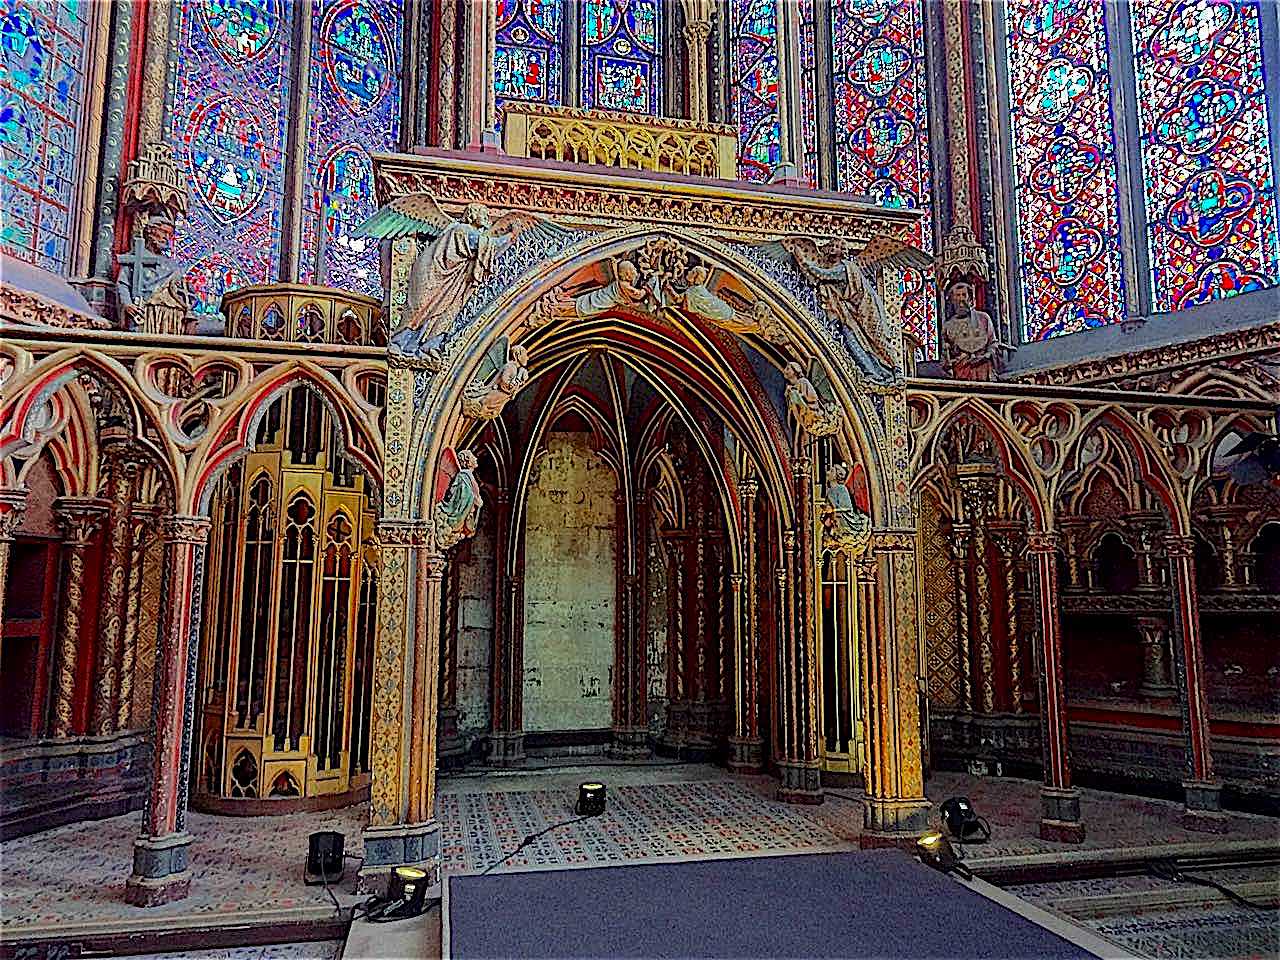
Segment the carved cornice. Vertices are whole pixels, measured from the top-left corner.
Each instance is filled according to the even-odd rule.
[[[1210,361],[1280,348],[1280,321],[1248,329],[1230,331],[1180,343],[1170,344],[1013,375],[1011,379],[1026,383],[1047,386],[1099,384],[1131,378],[1149,378],[1161,371],[1200,366]]]
[[[731,124],[723,124],[679,118],[660,117],[626,112],[555,105],[520,101],[512,101],[503,105],[503,116],[519,115],[611,123],[631,127],[659,130],[671,130],[731,136],[736,140],[738,133],[737,127]]]
[[[195,545],[202,545],[207,541],[211,526],[210,518],[190,515],[168,515],[160,517],[160,527],[163,540],[169,543],[181,543]]]
[[[81,312],[60,304],[42,298],[30,292],[0,281],[0,320],[24,326],[39,325],[53,327],[77,329],[108,329],[111,325],[106,318]]]
[[[916,545],[916,531],[908,529],[886,529],[872,531],[870,546],[871,552],[879,554],[884,553],[914,553]]]
[[[725,181],[695,181],[666,176],[607,172],[578,168],[568,172],[557,166],[506,158],[503,163],[457,155],[375,155],[378,202],[384,204],[399,196],[427,192],[444,208],[457,210],[474,201],[496,210],[518,209],[542,214],[561,222],[588,225],[645,223],[676,228],[697,227],[721,236],[766,240],[798,235],[820,240],[844,239],[855,253],[876,234],[902,238],[920,216],[919,211],[886,208],[840,195],[788,192],[764,186],[752,187]]]

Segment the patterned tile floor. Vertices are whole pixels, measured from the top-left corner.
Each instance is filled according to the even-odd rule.
[[[129,960],[338,960],[342,953],[342,940],[246,947],[239,947],[158,954],[132,955]]]
[[[859,803],[835,796],[819,807],[792,807],[773,800],[776,782],[766,777],[734,777],[711,766],[582,767],[526,774],[465,775],[439,782],[445,870],[456,872],[482,869],[516,846],[525,835],[572,816],[570,808],[578,782],[597,777],[610,785],[608,815],[550,833],[511,861],[503,870],[640,859],[675,859],[843,849],[856,842],[862,824]],[[163,920],[194,922],[270,910],[308,910],[317,917],[332,909],[323,890],[300,883],[308,833],[331,828],[345,833],[350,854],[362,856],[363,806],[334,812],[240,819],[192,813],[189,818],[195,879],[188,900],[147,910],[124,904],[123,891],[138,814],[67,826],[0,844],[0,920],[6,933],[109,923],[155,926]],[[991,821],[996,837],[980,856],[1076,849],[1035,837],[1039,805],[1037,784],[1010,780],[978,780],[961,774],[938,774],[927,787],[935,804],[950,795],[967,794]],[[1182,830],[1175,805],[1085,790],[1081,805],[1089,832],[1088,847],[1129,846],[1214,839]],[[1276,821],[1234,815],[1226,839],[1276,836]],[[355,902],[353,873],[338,893],[345,902]]]

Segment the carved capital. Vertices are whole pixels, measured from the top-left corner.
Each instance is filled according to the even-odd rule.
[[[706,45],[712,30],[711,22],[707,21],[691,21],[684,26],[684,39],[690,47],[701,49]]]
[[[1161,539],[1167,556],[1171,559],[1190,559],[1194,557],[1195,538],[1191,535],[1185,534],[1166,533]]]
[[[95,498],[60,498],[54,502],[55,517],[63,534],[64,542],[70,546],[83,546],[89,543],[104,523],[109,505],[107,501]]]
[[[916,544],[916,531],[905,529],[884,529],[871,532],[871,551],[876,554],[897,553],[911,554],[915,552]]]
[[[739,490],[743,499],[753,499],[758,495],[759,487],[759,483],[757,479],[753,477],[749,477],[742,479],[739,483]]]
[[[26,490],[5,490],[0,492],[0,541],[9,541],[13,539],[17,530],[21,525],[25,513],[27,498]]]
[[[375,529],[379,540],[386,546],[421,548],[429,546],[432,528],[430,522],[423,520],[393,519],[382,519],[377,522]]]
[[[433,553],[424,555],[420,560],[425,570],[426,576],[429,582],[438,583],[442,581],[448,566],[447,558],[443,555]]]
[[[201,545],[207,542],[211,526],[211,520],[207,517],[192,515],[168,515],[160,518],[161,534],[165,542]]]
[[[1029,531],[1027,535],[1027,553],[1032,554],[1051,554],[1057,551],[1060,541],[1060,535],[1055,531]]]

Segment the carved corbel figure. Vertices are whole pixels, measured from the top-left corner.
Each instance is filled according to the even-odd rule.
[[[810,362],[808,375],[800,364],[794,361],[787,364],[783,372],[787,381],[786,400],[788,410],[802,430],[815,437],[828,436],[838,431],[842,420],[840,408],[829,380],[816,359]]]
[[[483,505],[479,484],[475,476],[478,459],[470,450],[455,451],[446,448],[437,477],[433,518],[437,549],[446,550],[476,534]]]
[[[416,238],[419,251],[409,271],[406,308],[389,341],[390,352],[411,357],[439,356],[445,338],[473,292],[493,276],[499,254],[522,232],[537,229],[557,239],[564,231],[544,219],[516,210],[492,219],[487,207],[479,203],[468,203],[459,221],[441,209],[430,194],[420,193],[395,198],[358,227],[355,234],[383,239]]]
[[[194,299],[186,279],[187,267],[168,255],[178,218],[186,212],[188,201],[187,190],[171,150],[165,142],[144,145],[139,157],[130,163],[129,176],[122,189],[121,203],[132,216],[134,235],[131,248],[117,257],[118,271],[116,286],[118,318],[125,328],[152,334],[181,334],[195,331]]]
[[[638,267],[632,259],[610,260],[614,280],[601,286],[573,291],[560,286],[542,296],[534,307],[529,322],[530,328],[537,329],[559,320],[580,320],[598,316],[618,308],[648,311],[654,300],[653,290],[642,283]]]
[[[861,556],[870,541],[871,531],[871,518],[857,508],[853,494],[853,484],[854,472],[847,463],[837,462],[828,469],[828,481],[824,491],[825,502],[822,515],[824,530],[823,544],[825,548],[845,552],[852,560]]]
[[[504,335],[495,342],[482,362],[476,375],[465,389],[462,406],[464,415],[475,419],[490,420],[499,416],[507,404],[529,380],[528,364],[528,354],[525,348],[517,344],[511,345]]]

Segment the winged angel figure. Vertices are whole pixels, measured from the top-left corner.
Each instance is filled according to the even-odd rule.
[[[802,272],[817,288],[823,309],[842,323],[846,345],[855,352],[859,332],[878,359],[891,369],[895,367],[893,339],[898,333],[886,312],[872,280],[886,267],[921,270],[932,267],[932,260],[921,251],[905,242],[884,236],[874,236],[856,256],[851,256],[848,242],[837,238],[824,248],[808,237],[790,237],[780,241],[781,248],[791,255]]]
[[[434,493],[434,524],[437,547],[446,550],[474,534],[478,528],[483,502],[479,484],[475,476],[478,460],[473,452],[465,449],[456,452],[451,448],[446,448],[436,478]]]
[[[443,341],[472,293],[493,275],[499,253],[523,231],[537,229],[557,239],[564,231],[544,219],[521,211],[508,212],[493,220],[485,204],[468,203],[459,221],[442,210],[430,194],[420,193],[397,197],[366,220],[357,230],[360,235],[392,240],[412,235],[419,241],[419,252],[409,272],[406,310],[401,325],[391,334],[390,351],[413,357],[428,355],[438,359]]]
[[[871,529],[871,518],[859,508],[856,490],[860,484],[865,490],[865,479],[844,462],[836,462],[828,469],[828,482],[824,491],[825,501],[823,515],[826,545],[840,549],[855,557],[861,555],[869,540]]]
[[[500,336],[490,348],[464,392],[463,403],[463,415],[477,419],[490,420],[499,416],[506,405],[529,380],[528,363],[528,354],[525,348],[518,344],[511,344],[506,336]]]

